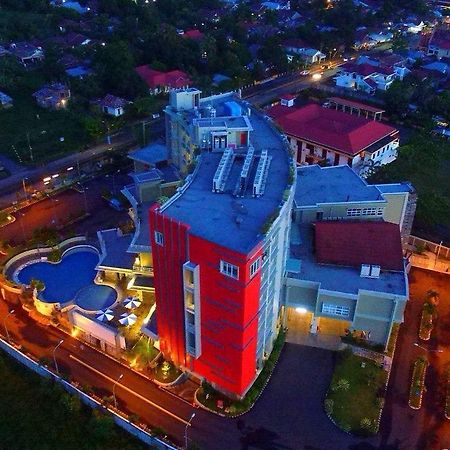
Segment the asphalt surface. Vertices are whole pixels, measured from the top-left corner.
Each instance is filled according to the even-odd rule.
[[[73,218],[82,216],[87,212],[89,217],[70,226],[75,232],[95,234],[97,230],[115,226],[119,223],[129,219],[126,211],[117,211],[109,206],[101,196],[104,189],[113,190],[118,193],[124,184],[129,184],[131,180],[126,174],[114,174],[100,177],[83,184],[86,196],[82,193],[69,189],[11,214],[17,219],[12,223],[0,228],[0,239],[19,243],[31,237],[35,229],[45,227],[62,227]]]

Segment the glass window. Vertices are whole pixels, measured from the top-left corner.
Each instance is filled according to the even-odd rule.
[[[330,315],[345,317],[348,317],[350,314],[350,308],[345,306],[325,303],[323,303],[322,306],[322,313]]]
[[[260,264],[261,260],[259,256],[251,265],[250,268],[250,278],[253,278],[256,274],[258,271],[260,267]]]
[[[155,231],[154,234],[155,241],[157,245],[163,246],[164,244],[164,237],[162,233],[158,231]]]
[[[222,260],[220,262],[220,272],[225,275],[235,279],[239,279],[239,270],[237,266]]]

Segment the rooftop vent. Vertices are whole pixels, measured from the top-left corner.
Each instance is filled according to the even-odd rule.
[[[224,191],[225,185],[232,166],[234,159],[234,153],[232,149],[226,148],[222,156],[214,176],[213,179],[213,192],[219,193]]]
[[[361,269],[360,277],[368,277],[370,276],[370,272],[371,266],[366,264],[362,264]]]
[[[381,270],[381,268],[379,265],[375,265],[363,264],[362,263],[360,276],[362,277],[369,278],[379,278]]]
[[[271,160],[271,158],[268,154],[267,149],[263,149],[261,153],[260,159],[258,164],[254,181],[253,186],[253,196],[258,197],[264,194],[265,187],[267,180],[268,172]]]
[[[253,164],[254,156],[254,148],[249,146],[243,165],[238,182],[237,183],[234,195],[240,197],[244,196],[244,194],[247,188],[249,175],[251,168]]]

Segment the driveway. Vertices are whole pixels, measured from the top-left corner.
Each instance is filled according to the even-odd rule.
[[[336,353],[328,350],[287,343],[282,353],[270,383],[253,409],[238,420],[237,427],[241,429],[242,436],[241,440],[243,449],[284,449],[327,450],[346,450],[364,444],[366,449],[377,448],[377,437],[371,440],[352,437],[341,431],[328,419],[323,409],[323,403],[333,372],[334,360]]]

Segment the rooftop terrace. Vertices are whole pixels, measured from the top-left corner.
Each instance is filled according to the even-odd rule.
[[[212,193],[213,179],[223,153],[203,153],[188,187],[180,194],[164,205],[160,210],[167,216],[189,225],[191,234],[247,255],[263,236],[263,225],[282,204],[284,191],[287,187],[289,171],[289,157],[287,143],[267,118],[252,110],[251,115],[247,117],[254,131],[250,134],[250,142],[255,151],[255,156],[259,156],[262,150],[267,150],[271,160],[264,194],[260,197],[256,198],[251,195],[251,182],[243,197],[233,196],[244,162],[244,158],[236,158],[227,177],[223,193]],[[218,114],[224,110],[223,104],[233,98],[229,95],[204,99],[202,103],[213,105]],[[256,165],[255,163],[249,178],[253,181]],[[240,101],[243,110],[247,111],[247,106]]]

